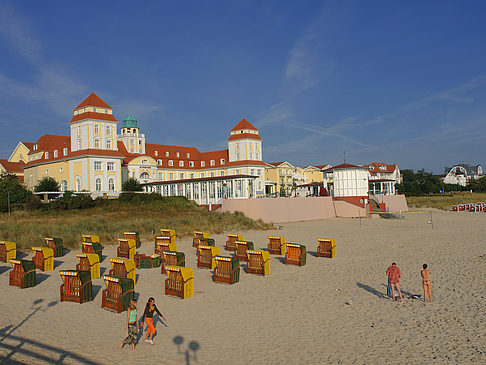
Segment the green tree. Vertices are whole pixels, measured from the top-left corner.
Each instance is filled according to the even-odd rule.
[[[477,180],[473,179],[470,179],[466,187],[467,190],[471,190],[474,192],[486,192],[486,176]]]
[[[0,210],[4,212],[8,210],[8,200],[11,206],[25,202],[26,198],[33,194],[19,181],[15,175],[11,174],[4,173],[0,175]]]
[[[58,182],[53,178],[48,176],[44,176],[41,180],[39,180],[37,184],[34,188],[34,192],[59,192],[60,190],[60,186]],[[51,199],[58,196],[60,194],[48,194],[48,198]]]
[[[124,182],[122,186],[122,190],[125,191],[130,192],[139,191],[143,191],[143,189],[141,185],[137,179],[133,178],[130,178]]]
[[[286,187],[284,183],[282,186],[281,184],[280,191],[280,197],[286,197]]]

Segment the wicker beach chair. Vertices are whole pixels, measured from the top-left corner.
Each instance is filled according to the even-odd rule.
[[[59,257],[63,256],[63,240],[60,238],[44,238],[44,246],[50,248],[54,249],[54,257]]]
[[[239,260],[234,257],[229,257],[217,256],[215,258],[216,266],[214,269],[213,278],[212,276],[213,282],[219,282],[223,283],[232,284],[239,282],[240,271]]]
[[[201,268],[207,268],[212,269],[216,266],[215,257],[219,255],[219,248],[217,247],[199,245],[197,251],[197,256],[198,260],[197,262],[197,266]]]
[[[166,236],[170,237],[170,242],[175,244],[176,242],[176,237],[175,230],[171,229],[160,229],[160,236]]]
[[[79,262],[76,267],[76,270],[81,271],[89,271],[92,279],[99,278],[101,277],[100,270],[100,264],[99,255],[92,253],[80,253],[75,255]]]
[[[131,239],[135,240],[136,244],[136,248],[139,248],[141,245],[141,241],[139,236],[139,232],[124,232],[124,238],[127,239]]]
[[[54,270],[54,251],[52,248],[42,247],[31,247],[34,252],[34,256],[32,260],[35,264],[36,269],[44,271]]]
[[[82,253],[84,253],[97,254],[99,258],[99,262],[102,262],[102,252],[103,248],[101,244],[98,242],[83,242],[81,243]]]
[[[175,242],[172,242],[172,240],[171,236],[156,236],[155,239],[155,250],[154,250],[156,254],[162,255],[164,251],[177,251],[177,246]]]
[[[291,243],[286,244],[285,264],[291,264],[300,266],[304,266],[306,263],[306,246],[297,244]]]
[[[36,270],[34,261],[19,259],[10,259],[10,265],[11,263],[13,268],[9,275],[9,285],[13,286],[17,286],[22,289],[25,288],[34,287],[36,284]]]
[[[118,240],[117,257],[121,257],[129,259],[133,259],[136,252],[136,241],[133,239],[125,239],[119,238]]]
[[[247,250],[253,250],[254,246],[253,242],[247,241],[236,241],[235,244],[236,245],[235,252],[235,257],[239,259],[241,261],[247,261],[247,253],[246,255]]]
[[[166,266],[166,270],[169,278],[165,280],[165,294],[168,295],[179,297],[183,299],[191,297],[194,295],[194,283],[193,270],[189,268],[174,266]]]
[[[134,260],[137,268],[142,269],[156,268],[161,266],[161,256],[158,254],[147,255],[143,254],[135,254],[135,256]]]
[[[319,238],[316,240],[318,241],[317,250],[317,257],[333,258],[336,257],[336,243],[335,239]]]
[[[107,288],[102,292],[102,308],[119,313],[128,309],[130,302],[134,297],[134,284],[132,280],[127,278],[110,275],[104,275],[103,278],[105,282]]]
[[[208,245],[214,246],[214,241],[213,239],[209,239],[209,233],[207,232],[198,231],[194,231],[193,246],[193,247],[197,247],[199,244]],[[208,243],[208,240],[210,240],[213,244]]]
[[[98,235],[97,235],[85,234],[87,235],[82,235],[82,242],[93,243],[100,243],[100,240]]]
[[[11,259],[15,259],[16,257],[16,244],[15,242],[5,241],[0,241],[0,261],[3,262],[8,263]]]
[[[165,266],[180,266],[185,267],[185,255],[183,252],[169,251],[164,251],[161,257],[161,274],[166,274]]]
[[[259,274],[264,276],[270,274],[270,254],[266,251],[247,250],[247,266],[246,273]]]
[[[285,238],[282,236],[268,236],[268,252],[271,254],[281,255],[285,255]]]
[[[63,282],[60,287],[60,302],[66,301],[75,302],[81,304],[93,300],[92,293],[92,287],[91,276],[89,271],[68,270],[63,270],[59,272]]]
[[[110,258],[110,261],[112,268],[109,273],[109,275],[113,275],[128,278],[133,280],[134,284],[136,284],[136,270],[135,261],[130,259],[118,258]]]
[[[243,240],[242,235],[238,234],[227,234],[227,240],[225,246],[225,250],[230,251],[234,251],[236,248],[235,242],[237,241],[241,241]]]

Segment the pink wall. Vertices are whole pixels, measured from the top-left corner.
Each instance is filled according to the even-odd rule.
[[[341,217],[354,218],[360,217],[365,218],[366,216],[366,209],[350,203],[342,200],[334,200],[334,205],[337,217]]]
[[[409,211],[405,195],[374,195],[379,203],[384,202],[386,205],[387,210],[394,212],[396,212],[403,211],[401,212]]]

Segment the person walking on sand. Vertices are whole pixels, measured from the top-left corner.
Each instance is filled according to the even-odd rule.
[[[138,331],[137,312],[137,300],[134,299],[130,301],[129,307],[127,311],[127,323],[126,328],[128,335],[122,342],[119,349],[122,349],[125,344],[131,344],[133,350],[135,350],[135,347],[139,330]]]
[[[426,268],[428,267],[427,264],[423,264],[423,270],[421,270],[422,283],[424,292],[424,303],[426,302],[427,296],[427,292],[429,297],[429,301],[432,302],[431,291],[431,290],[430,270]]]
[[[395,301],[395,287],[397,288],[399,295],[400,298],[403,302],[403,297],[400,288],[399,283],[399,279],[401,275],[400,269],[396,266],[396,263],[392,263],[392,265],[387,269],[386,274],[388,277],[388,283],[390,284],[392,293],[392,300]]]
[[[157,312],[160,317],[162,317],[162,319],[166,320],[166,319],[160,312],[155,304],[155,299],[152,297],[150,297],[146,305],[144,313],[141,319],[142,324],[140,325],[143,326],[143,323],[144,319],[147,326],[147,335],[145,341],[153,345],[154,344],[153,339],[153,337],[155,333],[155,328],[153,322],[153,318],[154,312]]]

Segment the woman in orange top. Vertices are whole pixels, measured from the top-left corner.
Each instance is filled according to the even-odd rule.
[[[431,270],[427,269],[427,264],[423,264],[423,270],[421,270],[422,283],[424,292],[424,302],[426,302],[427,296],[427,292],[429,297],[429,301],[432,302],[431,291],[430,271]]]
[[[147,326],[147,335],[145,341],[151,344],[154,344],[153,339],[153,337],[155,333],[155,328],[153,322],[153,318],[154,312],[158,312],[159,316],[166,320],[164,316],[162,315],[158,309],[155,304],[155,300],[152,296],[148,301],[146,305],[144,313],[141,319],[142,323],[143,323],[144,319]]]

